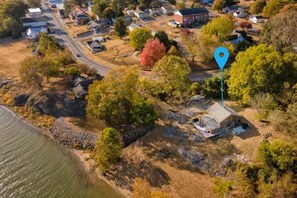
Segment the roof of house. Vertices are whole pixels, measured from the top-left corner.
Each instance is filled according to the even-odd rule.
[[[239,9],[241,7],[237,6],[233,5],[233,6],[226,7],[225,9],[228,9],[234,11]]]
[[[224,107],[218,103],[217,102],[215,103],[207,109],[208,114],[210,114],[219,124],[221,123],[227,118],[231,115],[239,116],[236,112],[229,107]]]
[[[87,45],[91,48],[93,49],[96,48],[103,48],[101,47],[103,46],[98,43],[94,41],[87,41]]]
[[[73,88],[72,89],[72,90],[75,94],[77,98],[78,96],[78,98],[83,96],[87,94],[87,92],[79,83],[79,85]]]
[[[201,120],[203,120],[207,126],[205,127],[209,130],[214,130],[220,128],[220,124],[212,117],[208,115],[205,115],[201,117]]]
[[[202,7],[198,7],[200,8],[189,8],[178,10],[179,13],[184,16],[188,15],[192,15],[199,14],[207,13],[209,12],[206,8]]]
[[[174,10],[174,8],[170,5],[165,5],[160,8],[162,8],[166,10]]]
[[[23,23],[27,23],[38,22],[36,19],[32,18],[23,17],[22,19],[21,17],[21,22]]]
[[[134,29],[135,28],[140,28],[142,27],[134,23],[132,23],[128,26]]]

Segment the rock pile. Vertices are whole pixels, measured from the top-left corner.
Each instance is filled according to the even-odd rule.
[[[50,132],[55,140],[60,143],[70,148],[85,149],[92,149],[95,147],[95,143],[97,139],[98,135],[95,133],[91,133],[84,131],[69,124],[65,122],[63,118],[58,118],[53,125],[50,130]]]

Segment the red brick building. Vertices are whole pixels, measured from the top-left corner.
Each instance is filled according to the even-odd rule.
[[[186,26],[186,27],[198,22],[199,23],[204,23],[208,21],[208,11],[207,9],[203,7],[198,7],[200,8],[193,8],[183,9],[179,10],[174,13],[174,19],[176,22],[176,23],[181,25],[182,26]]]

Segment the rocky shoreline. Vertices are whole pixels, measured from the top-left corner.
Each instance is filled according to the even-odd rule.
[[[102,180],[109,185],[116,191],[124,197],[129,197],[130,192],[124,189],[117,186],[114,181],[108,179],[101,175],[97,168],[96,162],[90,158],[89,154],[85,153],[81,150],[76,149],[70,142],[79,140],[83,140],[79,143],[88,142],[86,145],[90,146],[90,145],[94,146],[94,142],[97,137],[95,134],[91,135],[92,134],[81,133],[81,136],[79,136],[80,132],[76,131],[80,129],[74,129],[69,126],[64,122],[63,123],[63,118],[58,118],[52,128],[48,130],[36,127],[27,120],[23,118],[10,108],[8,106],[0,104],[0,108],[1,107],[13,114],[16,118],[21,120],[28,125],[38,130],[42,134],[54,141],[65,146],[72,151],[73,156],[79,160],[85,171],[90,174],[96,174],[99,179]],[[64,136],[64,140],[57,134],[57,129],[60,131],[65,129],[67,135],[69,136]]]

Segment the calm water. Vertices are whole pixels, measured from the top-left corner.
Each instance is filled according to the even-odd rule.
[[[1,106],[0,107],[0,198],[7,198],[76,198],[116,198],[121,196],[116,193],[106,184],[98,180],[96,176],[92,175],[87,175],[79,165],[78,161],[71,155],[69,151],[40,134],[36,129],[27,125]]]

